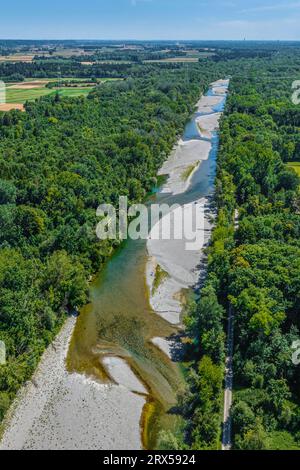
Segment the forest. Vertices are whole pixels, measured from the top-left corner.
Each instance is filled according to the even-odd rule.
[[[259,81],[254,85],[251,80],[237,80],[233,82],[233,93],[228,105],[228,118],[223,127],[220,163],[225,176],[229,173],[239,213],[239,225],[234,238],[234,245],[229,251],[229,263],[224,290],[235,312],[235,339],[234,368],[236,377],[234,406],[232,410],[234,441],[236,449],[300,449],[300,408],[299,404],[300,376],[298,368],[292,362],[292,343],[299,338],[300,319],[299,314],[299,284],[300,278],[299,223],[300,219],[299,204],[299,178],[295,171],[287,167],[286,162],[300,160],[299,132],[300,109],[291,102],[288,73],[283,69],[281,81]]]
[[[193,367],[188,374],[189,388],[179,399],[180,410],[186,421],[183,435],[162,435],[162,443],[165,448],[220,449],[224,374],[226,321],[230,308],[234,314],[234,400],[231,414],[232,420],[233,448],[237,450],[300,450],[300,380],[299,367],[292,362],[292,344],[299,339],[300,319],[299,315],[300,255],[299,237],[300,217],[300,180],[298,174],[285,163],[300,161],[299,131],[300,108],[292,103],[292,82],[297,79],[296,54],[285,54],[269,62],[259,61],[259,73],[233,74],[225,113],[221,127],[215,200],[218,216],[208,254],[208,275],[198,302],[190,307],[185,321],[191,344],[188,350],[188,359],[192,361]]]
[[[52,340],[67,316],[77,311],[88,300],[88,280],[91,274],[99,271],[118,243],[100,242],[95,236],[96,208],[103,202],[116,203],[120,194],[128,196],[131,203],[141,201],[157,184],[156,173],[182,132],[200,94],[207,89],[209,83],[221,77],[231,77],[230,92],[221,126],[215,201],[218,215],[208,255],[207,277],[198,301],[189,306],[184,322],[189,339],[186,354],[189,366],[187,390],[178,397],[178,407],[185,421],[185,429],[176,435],[162,433],[160,448],[220,449],[227,314],[233,308],[235,319],[233,433],[235,449],[265,449],[300,448],[300,373],[291,360],[291,343],[299,338],[300,276],[300,181],[294,170],[287,167],[287,162],[300,162],[300,109],[291,102],[291,83],[299,78],[300,50],[291,46],[245,50],[242,46],[235,51],[223,44],[224,52],[194,64],[100,64],[84,66],[76,61],[52,60],[30,63],[0,63],[0,78],[7,80],[61,76],[90,78],[121,77],[124,81],[101,84],[85,98],[64,98],[58,95],[46,97],[26,104],[26,112],[11,111],[0,115],[0,338],[7,345],[7,365],[0,367],[0,422],[21,385],[30,379],[44,350]]]

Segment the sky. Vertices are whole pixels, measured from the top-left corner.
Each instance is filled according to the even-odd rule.
[[[170,0],[27,0],[15,0],[11,3],[7,1],[1,0],[0,9],[0,39],[139,39],[168,39],[181,40],[185,39],[204,40],[224,39],[241,40],[245,38],[249,40],[300,40],[300,1],[287,0],[283,1],[275,0]]]

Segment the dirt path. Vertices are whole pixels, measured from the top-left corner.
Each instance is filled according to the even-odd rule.
[[[231,412],[232,403],[233,381],[233,359],[234,337],[234,316],[233,309],[230,305],[228,319],[228,337],[227,350],[226,365],[225,382],[224,405],[223,431],[222,446],[222,450],[231,450],[232,444],[231,429],[232,431]]]
[[[231,410],[233,399],[233,378],[234,374],[233,367],[234,339],[234,310],[232,306],[229,307],[228,318],[227,345],[227,351],[225,375],[224,409],[223,426],[222,450],[231,450],[232,446],[232,429]],[[234,227],[236,231],[239,226],[239,215],[237,209],[235,212],[235,220]]]

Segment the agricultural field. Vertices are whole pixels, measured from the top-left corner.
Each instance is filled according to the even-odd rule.
[[[5,112],[13,110],[13,109],[16,110],[24,111],[24,105],[19,103],[0,103],[0,112]]]
[[[293,168],[300,177],[300,162],[290,162],[286,165],[290,168]]]
[[[71,88],[51,89],[44,87],[30,89],[26,88],[22,89],[18,89],[8,88],[6,95],[6,103],[24,103],[27,101],[31,101],[40,98],[40,97],[58,93],[63,96],[76,97],[76,96],[87,95],[91,91],[93,87],[82,87]]]
[[[108,59],[106,60],[88,61],[84,61],[80,63],[83,65],[91,65],[98,64],[102,65],[111,64],[131,64],[132,62],[128,60],[118,60]]]
[[[207,58],[216,55],[212,52],[202,52],[191,50],[193,51],[186,51],[186,55],[162,58],[163,59],[156,59],[158,60],[152,59],[146,60],[143,62],[148,63],[196,63],[201,59]]]
[[[57,79],[50,79],[48,80],[27,80],[23,82],[8,84],[6,88],[6,105],[0,105],[0,111],[6,111],[12,109],[22,109],[22,105],[27,101],[31,101],[47,95],[58,93],[63,96],[72,97],[85,96],[95,87],[83,79],[78,79],[78,85],[76,84],[71,87],[67,86],[48,88],[47,85],[52,81],[57,81]],[[63,82],[70,79],[59,79],[63,86]],[[8,106],[13,105],[15,106]]]
[[[52,52],[53,55],[62,57],[66,58],[70,58],[74,56],[82,56],[89,55],[89,52],[87,52],[82,48],[73,48],[59,47],[61,48],[57,48],[53,51]],[[49,54],[44,54],[45,56],[49,56]]]
[[[199,58],[197,57],[178,56],[178,57],[165,58],[165,59],[149,60],[143,61],[146,63],[197,63],[199,60]]]
[[[3,62],[9,62],[14,63],[21,62],[25,62],[29,63],[33,61],[34,57],[34,55],[32,54],[11,54],[13,55],[3,56],[0,55],[0,63]]]

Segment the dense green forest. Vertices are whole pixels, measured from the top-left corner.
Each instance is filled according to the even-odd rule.
[[[120,194],[129,196],[130,202],[141,201],[156,184],[157,170],[170,152],[193,110],[198,97],[211,81],[231,75],[230,94],[221,126],[215,201],[218,215],[208,255],[208,274],[198,302],[190,306],[185,321],[188,336],[187,359],[190,365],[187,390],[179,398],[179,408],[187,423],[183,435],[161,435],[161,448],[220,449],[226,331],[226,321],[229,308],[233,308],[235,319],[233,434],[235,449],[300,448],[300,373],[291,360],[291,343],[299,338],[300,276],[300,183],[296,173],[284,164],[291,161],[300,161],[300,109],[291,102],[291,82],[299,78],[300,52],[295,46],[259,45],[258,49],[223,44],[217,55],[196,64],[100,64],[84,66],[76,60],[56,59],[31,63],[0,63],[0,79],[11,80],[39,77],[123,77],[124,81],[106,83],[98,87],[86,98],[45,97],[36,102],[26,104],[26,112],[11,111],[0,115],[0,337],[7,345],[7,365],[0,367],[0,421],[20,386],[30,378],[43,351],[56,334],[66,317],[87,301],[89,276],[99,270],[117,244],[96,240],[96,208],[103,202],[117,203]],[[239,216],[235,225],[236,210]]]
[[[192,345],[188,350],[188,360],[198,357],[188,375],[189,389],[178,401],[187,424],[183,437],[163,434],[162,440],[164,447],[203,449],[220,449],[223,394],[226,320],[230,308],[234,313],[234,402],[232,410],[233,447],[240,450],[281,449],[300,449],[300,370],[292,361],[292,343],[299,339],[300,319],[299,315],[300,257],[299,233],[300,225],[300,179],[294,171],[286,166],[287,161],[300,161],[299,131],[300,121],[300,108],[292,103],[292,82],[298,78],[299,56],[288,53],[273,58],[271,62],[257,61],[253,69],[233,75],[230,86],[230,93],[221,127],[215,199],[218,214],[217,221],[208,253],[208,275],[199,301],[189,309],[186,319],[187,330]]]
[[[299,225],[300,221],[299,204],[299,178],[294,171],[285,166],[285,162],[300,160],[299,132],[300,120],[300,109],[291,103],[290,80],[287,72],[282,67],[282,77],[280,81],[266,79],[255,83],[250,79],[233,81],[231,97],[228,104],[228,117],[223,126],[220,164],[225,178],[229,174],[239,212],[239,226],[234,239],[234,247],[228,251],[229,268],[225,275],[224,289],[235,312],[235,340],[234,367],[236,380],[233,413],[234,446],[238,449],[264,448],[283,449],[300,448],[300,376],[298,368],[292,363],[292,343],[299,338],[300,319],[299,314],[300,249],[299,242]]]
[[[17,63],[10,63],[8,62],[0,63],[0,79],[6,82],[22,81],[27,78],[58,78],[62,76],[64,77],[77,78],[127,78],[129,74],[131,77],[134,72],[138,73],[141,70],[136,68],[133,64],[127,63],[84,65],[79,62],[62,59],[51,59],[30,63],[21,62]]]

